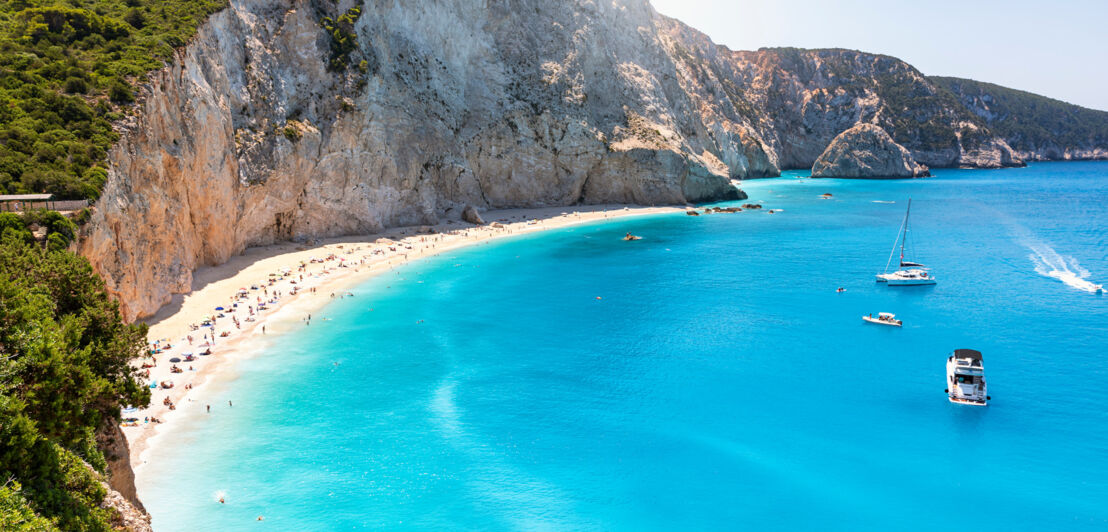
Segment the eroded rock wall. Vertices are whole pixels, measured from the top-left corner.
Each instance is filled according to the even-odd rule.
[[[479,209],[609,202],[676,204],[740,197],[731,180],[779,175],[781,168],[810,168],[836,136],[862,122],[880,126],[918,162],[934,167],[999,167],[1023,164],[1004,140],[991,132],[983,119],[909,65],[892,57],[847,50],[766,49],[744,53],[718,46],[697,30],[656,13],[646,0],[408,0],[231,0],[230,7],[211,17],[168,67],[152,75],[133,116],[121,126],[122,138],[110,154],[110,177],[80,246],[132,319],[152,314],[174,294],[189,291],[195,267],[220,263],[247,247],[281,240],[373,232],[386,227],[457,219],[467,204]],[[340,72],[330,68],[332,37],[320,22],[359,9],[352,31],[357,43]]]
[[[298,238],[372,232],[389,226],[430,223],[459,216],[464,205],[493,208],[611,202],[672,204],[739,197],[730,178],[777,172],[758,143],[738,133],[715,134],[675,75],[675,66],[654,26],[654,12],[645,1],[490,2],[486,5],[437,1],[377,2],[285,0],[233,0],[229,8],[211,17],[168,67],[152,75],[139,106],[110,155],[111,175],[80,247],[120,300],[129,319],[151,315],[175,293],[188,292],[196,266],[221,263],[248,246]],[[318,22],[358,6],[362,9],[355,26],[358,44],[343,72],[328,71],[330,37]]]

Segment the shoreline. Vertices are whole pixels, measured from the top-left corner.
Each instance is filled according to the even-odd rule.
[[[330,303],[333,295],[409,262],[499,239],[617,218],[684,212],[685,206],[647,207],[623,205],[599,205],[495,210],[482,213],[485,226],[456,221],[430,226],[393,227],[378,234],[324,239],[312,244],[285,243],[249,248],[220,266],[202,267],[195,272],[191,293],[175,296],[153,316],[141,321],[148,324],[147,347],[171,345],[155,354],[133,360],[133,365],[150,374],[140,379],[147,385],[172,381],[172,389],[153,388],[149,407],[122,413],[124,418],[138,418],[138,422],[121,426],[128,443],[130,464],[137,477],[158,435],[166,432],[174,419],[200,404],[194,401],[215,378],[224,376],[235,360],[258,354],[264,338],[289,332],[300,317]],[[198,327],[205,319],[216,317],[210,327]],[[184,353],[193,353],[196,359],[184,362]],[[181,363],[168,362],[172,357],[181,357]],[[199,355],[210,348],[211,356]],[[182,410],[162,403],[167,400]],[[172,374],[171,366],[183,370]],[[256,307],[262,300],[266,310]]]

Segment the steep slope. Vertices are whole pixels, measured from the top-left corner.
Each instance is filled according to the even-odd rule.
[[[1108,159],[1108,112],[1089,109],[1030,93],[972,80],[948,77],[929,77],[933,83],[951,92],[997,134],[1004,138],[1020,158],[1028,160],[1057,160]]]
[[[246,247],[280,240],[372,232],[390,226],[459,218],[463,209],[608,202],[685,203],[741,197],[731,180],[778,175],[783,168],[809,168],[837,135],[863,122],[882,128],[918,162],[934,167],[999,167],[1023,164],[1005,141],[952,94],[896,58],[846,50],[766,49],[740,53],[714,44],[702,33],[654,12],[646,0],[548,0],[492,1],[483,9],[442,1],[376,2],[357,0],[232,0],[228,8],[210,17],[193,40],[140,91],[139,111],[118,127],[121,138],[109,154],[109,179],[80,246],[132,318],[151,314],[174,293],[188,292],[195,267],[220,263]]]
[[[677,63],[687,90],[695,95],[695,87],[710,87],[717,106],[730,107],[747,134],[764,143],[772,161],[781,169],[809,168],[835,137],[859,122],[873,123],[890,133],[896,142],[906,147],[919,162],[936,167],[1002,167],[1022,164],[1003,140],[993,135],[979,118],[963,106],[952,94],[935,85],[910,65],[892,57],[842,49],[808,50],[787,48],[736,51],[714,44],[706,35],[675,20],[658,15],[656,23]]]
[[[486,10],[430,1],[362,5],[353,1],[234,0],[228,9],[212,16],[192,42],[146,87],[139,112],[111,153],[110,177],[81,247],[133,317],[151,314],[173,294],[188,291],[195,267],[223,262],[247,246],[298,237],[373,232],[387,226],[430,223],[445,217],[456,218],[466,203],[483,208],[585,202],[679,203],[740,197],[729,181],[732,175],[746,175],[739,140],[708,138],[694,106],[673,75],[674,65],[658,43],[647,2],[492,2]],[[319,21],[331,20],[336,31],[325,31]],[[335,69],[336,56],[350,67]],[[336,20],[354,21],[345,31]]]

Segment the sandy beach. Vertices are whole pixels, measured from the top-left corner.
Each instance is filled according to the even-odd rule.
[[[347,293],[349,287],[410,261],[496,239],[607,219],[682,211],[679,207],[631,207],[620,205],[600,205],[487,211],[481,215],[487,225],[476,225],[458,221],[431,226],[393,228],[379,234],[329,239],[313,245],[288,243],[249,249],[222,265],[196,270],[191,293],[174,297],[173,301],[148,320],[151,356],[135,360],[153,394],[149,408],[124,411],[123,431],[129,441],[131,465],[137,470],[143,465],[153,437],[164,430],[181,411],[176,408],[200,394],[205,384],[234,362],[237,356],[257,347],[250,340],[287,331],[312,311]]]

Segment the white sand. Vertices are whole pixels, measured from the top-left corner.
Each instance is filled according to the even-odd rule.
[[[319,245],[284,244],[250,249],[220,266],[203,268],[195,272],[192,293],[177,297],[149,320],[148,342],[160,340],[173,346],[153,356],[157,362],[144,382],[172,380],[173,389],[153,389],[150,407],[123,415],[140,419],[136,425],[122,427],[129,442],[132,467],[137,469],[144,461],[150,438],[162,430],[181,412],[162,404],[167,397],[175,404],[183,405],[219,372],[226,372],[229,364],[254,349],[249,340],[259,338],[264,332],[273,335],[286,330],[313,310],[330,302],[332,292],[337,297],[351,287],[374,275],[416,259],[493,239],[611,218],[682,211],[675,207],[627,207],[620,205],[583,206],[489,211],[481,215],[488,225],[480,226],[458,222],[434,226],[432,234],[419,234],[416,227],[396,228],[377,235],[331,239]],[[172,374],[170,357],[182,357],[185,352],[195,353],[196,361],[176,363],[184,372]],[[198,356],[207,348],[204,334],[212,335],[216,334],[211,356]],[[219,314],[219,305],[226,309],[211,327],[192,328]],[[281,297],[264,311],[258,311],[257,304],[275,297],[278,292]],[[248,295],[242,299],[234,299],[240,288],[247,288]],[[153,362],[149,357],[134,361],[136,367]],[[292,270],[290,275],[280,277],[282,269]],[[250,316],[250,306],[254,309],[253,322],[246,321]],[[395,243],[375,243],[385,237]],[[145,422],[151,416],[162,423]],[[326,259],[313,264],[312,259]],[[186,338],[194,337],[191,346]],[[237,328],[232,317],[240,321]]]

